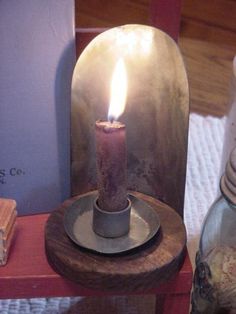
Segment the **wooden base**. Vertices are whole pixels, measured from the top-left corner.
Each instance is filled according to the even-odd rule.
[[[66,279],[54,272],[47,262],[44,245],[44,231],[46,222],[49,216],[48,214],[35,215],[20,217],[17,218],[17,231],[14,239],[12,248],[7,265],[0,268],[0,299],[17,298],[51,297],[86,296],[93,296],[112,295],[112,292],[100,290],[91,290],[85,288],[80,285]],[[163,296],[166,299],[162,305],[170,303],[165,301],[167,300],[179,300],[178,296],[184,296],[187,306],[189,303],[189,297],[192,284],[192,269],[188,255],[186,255],[184,264],[174,278],[167,282],[148,292],[148,294],[156,294],[163,302]],[[125,294],[121,288],[118,294],[123,295]],[[176,314],[179,312],[173,312],[169,311],[168,314],[172,313]],[[181,311],[181,314],[186,313]]]
[[[185,254],[186,236],[185,228],[181,218],[175,211],[165,204],[153,198],[140,193],[131,192],[136,196],[147,202],[151,206],[158,212],[161,223],[161,234],[146,245],[140,249],[132,253],[120,256],[109,257],[89,252],[77,246],[69,239],[64,230],[63,223],[63,217],[66,210],[75,200],[83,196],[83,195],[73,198],[67,201],[58,209],[51,214],[46,224],[45,233],[45,247],[48,260],[51,266],[59,273],[63,276],[88,288],[103,290],[128,292],[148,291],[176,274],[183,262]]]

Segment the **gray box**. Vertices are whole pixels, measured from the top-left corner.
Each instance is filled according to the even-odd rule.
[[[74,0],[36,0],[32,1],[26,0],[0,0],[0,7],[0,148],[0,197],[12,198],[16,200],[18,205],[18,211],[20,215],[50,211],[70,196],[70,107],[71,81],[75,60],[74,17]]]

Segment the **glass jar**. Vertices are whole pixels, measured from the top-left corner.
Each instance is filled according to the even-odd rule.
[[[226,165],[226,170],[220,181],[221,195],[211,207],[206,217],[202,230],[198,252],[196,256],[196,267],[194,277],[194,285],[192,295],[192,314],[197,314],[236,313],[236,147],[230,155],[229,160]]]
[[[235,146],[236,144],[236,54],[233,61],[232,78],[230,85],[229,102],[229,103],[227,111],[227,115],[225,123],[224,141],[222,154],[221,167],[220,173],[222,174],[224,171],[225,166],[230,154],[230,153]]]

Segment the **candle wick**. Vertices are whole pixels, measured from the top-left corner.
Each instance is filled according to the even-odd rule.
[[[112,117],[110,117],[109,121],[112,125],[114,121],[114,118]]]

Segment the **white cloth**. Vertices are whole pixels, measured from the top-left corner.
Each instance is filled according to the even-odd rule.
[[[204,218],[209,208],[218,195],[219,191],[218,187],[220,176],[221,158],[223,143],[225,118],[217,118],[209,116],[205,117],[192,113],[190,117],[188,150],[187,171],[185,196],[184,219],[187,231],[188,243],[188,250],[193,267],[195,262],[195,254],[198,247],[199,238]]]

